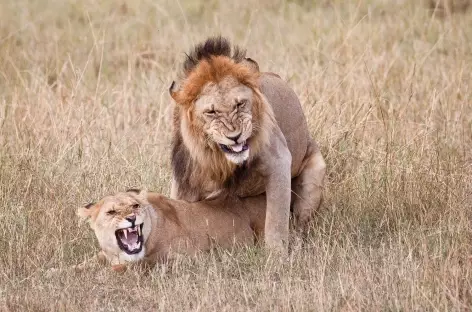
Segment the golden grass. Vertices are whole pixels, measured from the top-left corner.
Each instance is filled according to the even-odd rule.
[[[472,305],[471,235],[472,183],[472,16],[470,11],[435,17],[425,1],[362,0],[300,1],[182,1],[0,0],[0,303],[0,311],[116,311],[187,310],[244,311],[457,310],[468,310]],[[187,50],[203,38],[220,33],[248,49],[248,55],[259,62],[261,69],[273,71],[287,79],[300,96],[314,137],[320,144],[328,165],[326,200],[306,245],[294,244],[289,261],[278,267],[258,249],[229,252],[219,251],[193,259],[183,259],[173,266],[157,268],[148,276],[132,269],[123,275],[100,269],[75,275],[62,270],[53,278],[44,273],[50,268],[64,268],[80,262],[97,251],[96,242],[88,226],[78,226],[75,209],[104,195],[135,186],[169,194],[170,99],[167,90]]]

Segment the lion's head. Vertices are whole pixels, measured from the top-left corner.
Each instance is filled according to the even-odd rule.
[[[130,190],[125,193],[119,193],[115,195],[105,197],[98,202],[87,205],[78,209],[78,216],[89,221],[91,227],[94,231],[102,250],[112,263],[118,263],[136,261],[143,258],[145,254],[145,250],[144,245],[150,234],[151,230],[151,226],[149,218],[145,210],[149,208],[145,193],[140,193],[133,190]]]
[[[175,117],[175,126],[182,136],[183,143],[188,147],[191,156],[201,163],[211,162],[216,166],[226,168],[231,171],[234,166],[241,164],[257,155],[262,146],[268,143],[274,120],[272,109],[259,89],[259,71],[257,65],[254,61],[245,58],[245,52],[236,47],[231,55],[231,47],[226,39],[218,37],[209,39],[204,43],[196,46],[194,51],[189,54],[184,64],[184,71],[182,79],[177,83],[173,83],[170,89],[171,95],[177,104],[177,111]]]

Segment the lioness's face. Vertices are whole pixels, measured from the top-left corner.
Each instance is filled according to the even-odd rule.
[[[145,212],[147,206],[133,194],[129,193],[120,193],[113,196],[108,196],[87,208],[79,208],[79,215],[84,216],[89,218],[90,224],[95,233],[101,248],[110,259],[110,261],[119,263],[123,262],[136,261],[144,257],[145,252],[144,248],[144,244],[149,236],[151,229],[150,221]]]
[[[237,80],[231,77],[227,77],[218,83],[208,83],[203,89],[200,96],[195,102],[195,110],[196,116],[201,122],[203,129],[209,140],[209,143],[217,146],[225,155],[227,159],[236,164],[240,164],[248,159],[251,145],[250,139],[253,131],[252,116],[252,108],[254,96],[252,90],[248,87],[239,83]]]

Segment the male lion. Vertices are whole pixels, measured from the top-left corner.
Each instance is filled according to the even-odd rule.
[[[265,213],[265,195],[242,199],[232,196],[206,201],[191,203],[185,201],[170,199],[159,194],[136,190],[129,190],[126,192],[104,197],[96,203],[85,206],[78,209],[78,216],[88,220],[98,240],[101,250],[98,256],[100,261],[111,263],[114,268],[119,270],[123,264],[131,262],[139,262],[143,264],[153,265],[157,262],[165,261],[172,253],[189,254],[208,250],[215,245],[228,249],[236,245],[253,245],[263,233]]]
[[[270,73],[260,73],[256,62],[245,58],[245,52],[236,47],[231,55],[231,47],[226,39],[216,36],[196,46],[183,64],[183,76],[177,83],[173,82],[169,91],[176,104],[174,111],[174,126],[172,158],[173,175],[171,198],[182,199],[193,202],[227,193],[231,193],[241,197],[253,196],[266,192],[267,200],[265,227],[265,242],[270,249],[284,250],[288,239],[291,190],[295,193],[292,207],[297,223],[305,226],[321,203],[325,169],[325,162],[316,143],[311,139],[300,103],[295,93],[278,75]]]

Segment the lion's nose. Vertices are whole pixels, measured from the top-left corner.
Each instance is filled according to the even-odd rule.
[[[136,218],[136,216],[134,215],[129,215],[131,216],[127,216],[125,219],[133,224],[135,222]]]
[[[241,134],[240,132],[239,134],[232,136],[227,136],[228,139],[232,140],[237,143],[237,140],[240,138]]]

